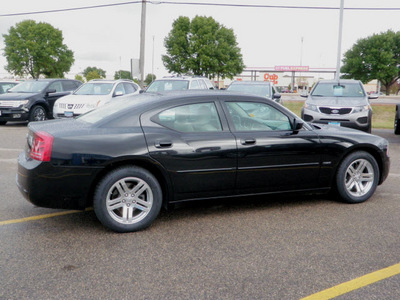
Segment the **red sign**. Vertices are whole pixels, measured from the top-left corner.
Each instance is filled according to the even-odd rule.
[[[271,74],[267,73],[265,74],[264,75],[264,81],[269,81],[273,83],[273,84],[277,84],[278,83],[277,78],[278,80],[278,76],[275,74]]]
[[[275,66],[275,71],[301,71],[299,72],[305,71],[309,71],[309,66]]]

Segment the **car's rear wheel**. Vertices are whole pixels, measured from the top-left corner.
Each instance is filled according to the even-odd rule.
[[[47,119],[47,114],[46,110],[43,106],[37,105],[33,107],[32,107],[29,114],[29,120],[30,122],[37,121],[43,121]]]
[[[358,151],[348,155],[339,166],[336,177],[337,190],[342,200],[348,203],[360,203],[369,199],[375,191],[378,184],[379,176],[379,167],[373,156],[366,152],[362,151]]]
[[[148,171],[139,167],[131,166],[119,168],[106,175],[100,182],[96,189],[94,199],[94,210],[96,215],[103,225],[112,230],[118,232],[129,232],[141,230],[149,226],[155,219],[159,213],[162,203],[162,193],[161,188],[156,178]]]

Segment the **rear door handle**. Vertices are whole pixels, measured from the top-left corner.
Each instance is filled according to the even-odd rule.
[[[166,148],[171,147],[173,143],[171,142],[173,141],[156,141],[155,143],[155,147],[158,148]]]
[[[252,145],[256,143],[256,140],[253,138],[249,138],[245,139],[241,139],[240,141],[242,145]]]

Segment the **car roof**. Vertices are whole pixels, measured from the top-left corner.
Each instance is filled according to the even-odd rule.
[[[271,82],[267,81],[234,81],[230,84],[233,85],[233,84],[236,85],[263,85],[261,84],[271,85]]]
[[[319,80],[318,83],[326,83],[330,84],[345,83],[360,83],[360,81],[359,80],[349,79],[341,79],[337,80]]]
[[[161,81],[178,80],[176,81],[183,80],[187,80],[204,79],[208,79],[208,78],[200,76],[187,76],[177,77],[173,76],[175,77],[165,77],[158,79],[153,80],[156,81]]]
[[[37,79],[30,79],[26,81],[43,81],[45,82],[56,81],[60,80],[65,81],[80,81],[78,80],[73,79],[59,78],[41,78]]]
[[[133,80],[125,79],[112,80],[102,79],[93,79],[86,83],[114,83],[123,82],[136,83]]]

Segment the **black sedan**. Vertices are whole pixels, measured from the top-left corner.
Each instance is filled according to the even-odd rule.
[[[92,206],[99,220],[107,227],[118,232],[126,232],[144,229],[153,222],[162,207],[182,201],[286,192],[321,192],[336,191],[341,200],[350,203],[361,203],[372,196],[377,186],[385,180],[389,171],[388,143],[385,139],[359,131],[335,126],[308,124],[282,106],[266,98],[219,91],[194,92],[157,94],[145,93],[130,99],[122,99],[74,119],[30,123],[26,149],[19,155],[18,164],[17,185],[24,196],[35,205],[52,208],[81,209]]]

